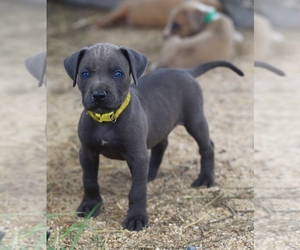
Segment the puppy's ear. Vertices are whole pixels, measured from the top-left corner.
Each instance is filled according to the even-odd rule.
[[[64,60],[64,66],[66,71],[69,76],[73,81],[73,87],[77,86],[76,85],[76,81],[78,70],[79,65],[82,58],[88,48],[86,47],[85,47],[66,58]]]
[[[38,86],[39,87],[41,87],[44,81],[44,78],[46,70],[46,52],[42,52],[42,53],[36,55],[28,58],[28,59],[25,60],[25,66],[30,74],[36,79],[39,81]]]
[[[122,52],[128,61],[130,66],[131,73],[135,84],[138,85],[138,80],[142,75],[146,68],[148,60],[146,56],[136,51],[126,47],[120,47],[121,52]]]
[[[189,21],[190,25],[191,33],[192,34],[199,31],[203,25],[204,21],[205,13],[197,9],[192,9],[194,10],[190,10],[187,14],[187,17]]]

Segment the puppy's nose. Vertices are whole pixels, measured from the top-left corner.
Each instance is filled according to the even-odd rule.
[[[92,94],[93,99],[97,101],[101,101],[105,100],[107,96],[107,92],[105,91],[93,91]]]

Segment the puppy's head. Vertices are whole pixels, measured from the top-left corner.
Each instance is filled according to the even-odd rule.
[[[73,81],[73,88],[78,82],[78,87],[81,92],[83,105],[88,110],[100,113],[104,111],[117,109],[123,102],[129,90],[130,82],[130,74],[131,74],[136,85],[137,84],[147,65],[147,57],[138,52],[125,47],[119,47],[115,45],[107,43],[100,43],[91,47],[82,49],[67,57],[64,61],[65,70]]]
[[[205,27],[206,23],[206,17],[211,13],[215,12],[215,8],[195,1],[189,1],[178,6],[173,9],[170,13],[168,22],[166,26],[163,31],[163,38],[166,39],[173,35],[177,35],[181,37],[186,37],[191,36],[201,31]]]

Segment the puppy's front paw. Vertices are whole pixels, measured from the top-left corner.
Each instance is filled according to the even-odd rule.
[[[77,210],[77,215],[80,217],[87,217],[93,209],[97,206],[97,207],[94,211],[92,215],[92,217],[95,217],[99,215],[100,213],[100,206],[102,203],[102,197],[95,199],[83,199],[80,205]]]
[[[137,216],[129,216],[128,214],[123,224],[123,228],[132,231],[139,231],[143,229],[144,227],[148,227],[148,222],[149,224],[148,217],[147,213],[146,211],[145,215]]]
[[[195,188],[201,186],[207,186],[208,188],[214,186],[215,183],[214,178],[214,174],[212,173],[200,173],[200,174],[196,180],[192,183],[191,187]]]

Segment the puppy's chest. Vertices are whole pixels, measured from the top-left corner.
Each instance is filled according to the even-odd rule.
[[[114,159],[123,159],[122,155],[123,147],[121,141],[118,136],[113,133],[109,131],[99,131],[92,134],[91,140],[92,146],[96,148],[100,155],[101,154],[109,158]]]

